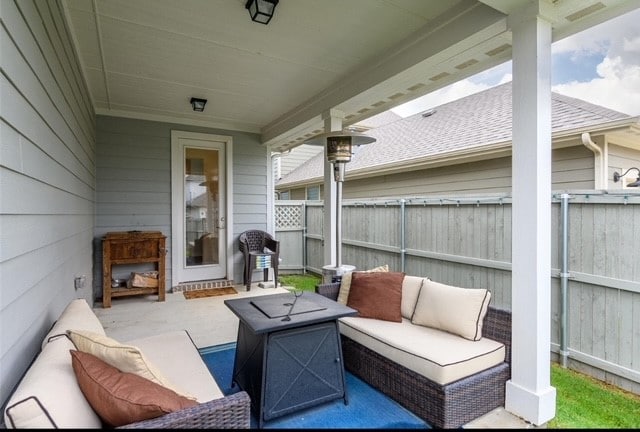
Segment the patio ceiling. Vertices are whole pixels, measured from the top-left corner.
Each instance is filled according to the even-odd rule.
[[[511,36],[507,20],[509,14],[527,4],[528,0],[470,0],[448,1],[402,0],[281,0],[270,23],[265,25],[252,22],[242,0],[62,0],[96,114],[173,122],[257,133],[276,152],[297,146],[310,137],[324,131],[323,114],[331,111],[344,116],[343,126],[347,126],[503,62],[511,59]],[[545,2],[546,16],[554,25],[553,39],[557,40],[638,7],[628,0],[549,0]],[[204,113],[193,112],[189,102],[191,96],[208,99]]]

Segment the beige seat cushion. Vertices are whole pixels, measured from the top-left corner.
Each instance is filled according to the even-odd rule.
[[[346,305],[348,300],[349,293],[351,284],[352,272],[348,272],[343,275],[342,276],[340,285],[340,289],[338,295],[337,302]],[[362,272],[388,272],[389,268],[387,264],[368,270]]]
[[[205,402],[224,397],[223,393],[212,376],[188,333],[184,330],[163,333],[159,335],[146,337],[128,341],[126,343],[139,347],[148,359],[161,370],[166,379],[175,384],[178,393],[193,396],[199,402]]]
[[[424,326],[414,325],[406,318],[400,323],[354,317],[346,317],[339,320],[341,333],[347,337],[383,356],[441,385],[450,383],[497,365],[505,361],[505,348],[503,344],[485,337],[478,341],[471,341],[450,333]]]
[[[463,337],[475,341],[482,339],[482,328],[484,320],[491,297],[491,293],[486,289],[461,288],[428,280],[423,282],[412,319],[412,323],[446,331]]]

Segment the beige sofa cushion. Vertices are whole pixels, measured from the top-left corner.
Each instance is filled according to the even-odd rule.
[[[184,330],[179,330],[142,338],[126,341],[126,343],[139,347],[148,359],[161,371],[168,381],[174,383],[178,393],[193,396],[199,402],[205,402],[224,397],[222,392],[212,376],[188,333]]]
[[[347,303],[350,289],[352,274],[354,272],[348,272],[341,276],[340,289],[338,295],[337,302],[346,305]],[[389,272],[389,268],[386,264],[363,272]]]
[[[41,343],[43,349],[50,339],[61,337],[66,337],[67,330],[71,329],[91,331],[98,334],[105,335],[104,328],[85,299],[75,299],[68,304]]]
[[[403,318],[411,319],[413,315],[419,294],[424,280],[428,280],[428,278],[418,277],[417,276],[405,275],[402,286],[401,314]]]
[[[57,338],[46,344],[25,375],[9,400],[4,415],[5,424],[10,428],[61,428],[80,429],[101,428],[102,424],[100,419],[86,400],[78,385],[71,363],[70,350],[75,349],[72,343],[67,337]]]
[[[443,284],[429,280],[425,280],[421,289],[411,322],[415,324],[425,326],[446,331],[476,342],[482,338],[482,329],[483,323],[492,294],[486,289],[480,289],[462,288]]]
[[[475,342],[450,333],[427,327],[412,324],[407,318],[401,323],[355,317],[339,318],[340,333],[381,355],[441,385],[445,385],[502,363],[505,359],[505,345],[486,337]]]

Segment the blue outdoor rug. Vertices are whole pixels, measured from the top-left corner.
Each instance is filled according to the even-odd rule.
[[[345,406],[342,398],[276,418],[264,423],[263,428],[268,429],[316,429],[320,428],[343,429],[351,428],[376,429],[426,429],[431,428],[428,424],[389,398],[350,373],[346,371],[346,383],[349,403]],[[231,381],[235,352],[235,343],[216,346],[200,349],[201,356],[221,389],[227,395],[240,391],[237,386],[231,387]],[[251,428],[257,428],[257,422],[252,413]]]

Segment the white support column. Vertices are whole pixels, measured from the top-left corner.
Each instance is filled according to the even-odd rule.
[[[508,18],[513,34],[513,98],[512,215],[512,357],[511,380],[507,381],[505,409],[536,425],[541,425],[555,417],[556,390],[550,384],[550,348],[551,200],[551,24],[542,17],[544,1],[529,3],[526,8]]]
[[[334,180],[332,164],[327,161],[327,149],[325,144],[324,153],[324,226],[323,230],[324,244],[324,264],[335,266],[337,258],[336,255],[336,233],[337,229],[336,212],[336,183]],[[340,111],[336,110],[330,110],[323,113],[324,127],[324,132],[342,131],[344,114]]]

